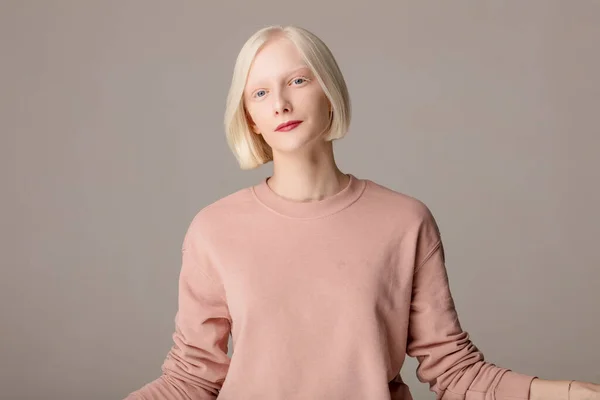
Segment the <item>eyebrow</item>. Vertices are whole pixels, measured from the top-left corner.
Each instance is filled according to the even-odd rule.
[[[309,66],[305,65],[303,65],[292,70],[284,75],[281,76],[283,77],[287,77],[294,74],[298,73],[299,71],[306,70],[310,72],[308,73],[312,73],[312,72]],[[255,88],[255,87],[259,87],[263,85],[267,79],[263,78],[264,79],[257,80],[256,82],[252,82],[252,86],[247,84],[247,88],[249,92]]]

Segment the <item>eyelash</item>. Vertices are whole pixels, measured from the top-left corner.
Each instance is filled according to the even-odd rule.
[[[293,82],[299,79],[301,79],[305,81],[300,84],[305,83],[311,81],[307,78],[303,76],[299,76],[297,77],[292,79],[291,82]],[[252,97],[255,98],[261,98],[265,96],[257,96],[257,93],[265,90],[263,89],[261,89],[254,93]]]

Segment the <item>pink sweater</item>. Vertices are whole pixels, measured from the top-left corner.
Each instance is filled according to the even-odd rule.
[[[461,328],[450,291],[439,230],[430,210],[420,201],[368,180],[351,176],[348,186],[337,194],[316,202],[301,202],[284,199],[271,190],[264,179],[258,184],[227,196],[200,210],[191,223],[183,241],[181,270],[179,284],[179,307],[175,320],[174,344],[162,366],[163,375],[129,395],[126,399],[316,400],[408,400],[413,398],[399,373],[407,354],[418,359],[417,377],[443,400],[505,400],[528,399],[530,384],[534,377],[516,373],[488,362]],[[231,331],[234,349],[231,359],[227,356],[228,337]]]

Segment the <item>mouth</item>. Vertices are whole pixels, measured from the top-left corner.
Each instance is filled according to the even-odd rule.
[[[293,129],[303,122],[299,120],[291,120],[293,121],[288,121],[281,124],[274,130],[276,131],[289,131]]]

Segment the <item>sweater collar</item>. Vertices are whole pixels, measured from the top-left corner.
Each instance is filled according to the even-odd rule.
[[[366,187],[366,180],[360,179],[351,174],[347,174],[350,178],[348,184],[340,191],[335,194],[319,200],[304,202],[285,198],[273,191],[267,183],[268,177],[264,178],[261,182],[251,188],[257,200],[272,211],[276,213],[290,218],[307,219],[311,219],[324,217],[340,211],[349,206],[359,199]]]

